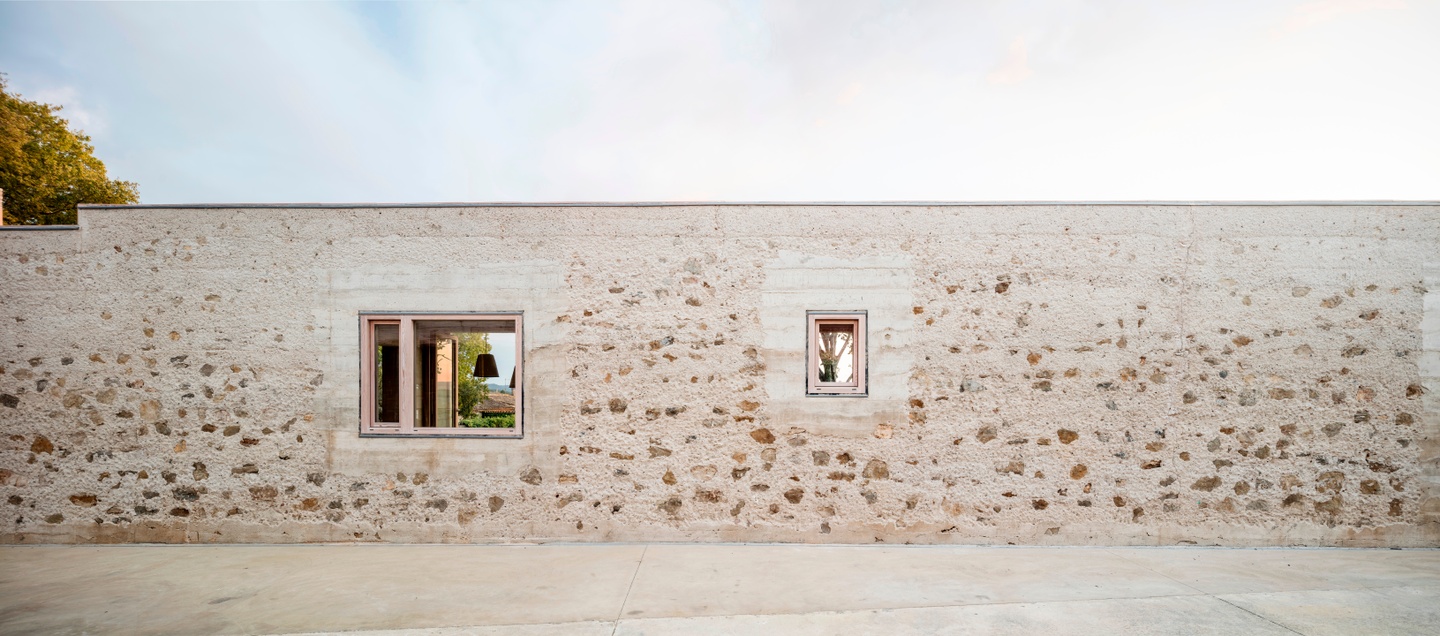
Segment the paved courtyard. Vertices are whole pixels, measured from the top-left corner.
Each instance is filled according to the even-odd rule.
[[[0,634],[274,634],[346,632],[373,634],[960,634],[1440,634],[1440,550],[1426,550],[726,545],[667,544],[491,546],[399,545],[207,546],[14,546],[0,548]]]

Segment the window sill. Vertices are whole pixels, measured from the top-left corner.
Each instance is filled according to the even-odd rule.
[[[489,429],[496,432],[472,433],[396,433],[364,432],[359,433],[359,438],[376,438],[409,439],[415,438],[430,439],[440,438],[447,439],[523,439],[523,433],[518,432],[514,429]]]

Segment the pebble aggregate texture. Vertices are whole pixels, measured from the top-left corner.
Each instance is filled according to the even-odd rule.
[[[77,230],[0,231],[0,543],[679,541],[1016,544],[1440,546],[1440,204],[816,205],[311,207],[84,206]],[[359,312],[396,311],[524,311],[524,439],[392,439],[359,437]],[[862,399],[804,396],[805,311],[867,310],[871,393]]]

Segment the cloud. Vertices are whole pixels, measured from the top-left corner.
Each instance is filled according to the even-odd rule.
[[[548,0],[530,3],[0,3],[0,63],[16,88],[74,87],[63,99],[99,127],[95,146],[114,176],[139,182],[147,202],[286,201],[821,200],[1024,199],[1437,197],[1440,128],[1425,106],[1440,101],[1440,86],[1412,79],[1436,74],[1438,7],[1416,5],[1402,17],[1378,11],[1364,21],[1333,20],[1330,27],[1280,44],[1265,36],[1295,3],[1275,0],[1266,11],[1235,3],[1068,2],[804,2]]]
[[[1380,10],[1392,10],[1403,9],[1408,6],[1404,0],[1313,0],[1294,7],[1290,10],[1277,29],[1278,33],[1286,34],[1300,31],[1356,14]]]
[[[1029,66],[1026,43],[1024,36],[1017,36],[1009,45],[1007,54],[1003,61],[987,75],[987,81],[992,84],[1002,85],[1017,84],[1026,80],[1033,74]]]
[[[80,99],[78,89],[72,86],[60,86],[58,87],[44,87],[20,92],[28,100],[62,107],[59,116],[69,122],[72,130],[79,130],[91,135],[103,135],[107,129],[106,118],[100,113],[87,108]]]

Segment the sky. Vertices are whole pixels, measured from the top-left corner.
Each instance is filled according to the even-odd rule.
[[[1440,0],[957,1],[529,1],[463,3],[0,3],[0,67],[14,93],[66,107],[63,115],[90,135],[113,177],[138,182],[143,203],[534,201],[1437,200],[1440,191]]]
[[[516,342],[513,334],[498,333],[489,335],[488,340],[491,346],[490,353],[495,356],[497,369],[502,377],[486,379],[487,383],[497,388],[504,387],[504,392],[508,392],[511,374],[516,369],[515,360]]]

